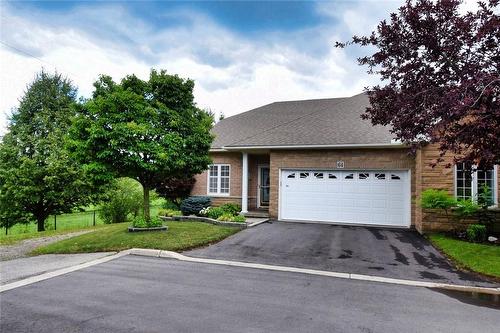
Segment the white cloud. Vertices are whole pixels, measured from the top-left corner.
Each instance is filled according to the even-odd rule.
[[[70,77],[78,87],[80,95],[88,97],[93,89],[92,84],[99,74],[107,74],[118,80],[125,75],[133,73],[145,79],[151,67],[166,69],[170,72],[194,79],[196,83],[195,97],[199,106],[230,116],[254,107],[279,100],[334,97],[352,95],[360,92],[364,86],[375,82],[375,78],[369,77],[346,52],[333,47],[334,41],[347,38],[354,33],[362,34],[369,33],[376,23],[387,15],[387,8],[395,7],[395,3],[382,2],[375,13],[367,4],[344,3],[340,9],[321,2],[317,10],[324,15],[332,15],[332,23],[297,31],[292,36],[282,32],[269,33],[259,39],[250,39],[233,32],[201,14],[186,11],[167,14],[165,18],[182,16],[182,20],[190,24],[157,30],[120,6],[107,6],[98,8],[78,7],[64,14],[58,14],[15,11],[5,5],[2,9],[1,38],[3,42],[36,56],[40,60],[30,57],[4,45],[0,49],[0,112],[6,113],[17,104],[27,84],[42,67],[51,71],[56,70]],[[5,131],[7,121],[5,115],[0,114],[0,134]],[[340,17],[340,23],[333,22]],[[354,20],[363,23],[355,25]]]

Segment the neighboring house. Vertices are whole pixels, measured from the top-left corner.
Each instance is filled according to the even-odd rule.
[[[419,232],[448,228],[446,221],[428,217],[415,202],[420,193],[427,188],[437,188],[444,189],[461,198],[474,198],[481,184],[485,183],[493,189],[493,202],[497,205],[499,184],[497,168],[477,172],[471,175],[459,165],[452,168],[445,168],[444,163],[432,168],[429,163],[440,155],[436,146],[429,145],[419,151],[415,157],[409,155],[407,146],[393,140],[388,128],[381,126],[372,126],[369,120],[362,120],[360,116],[369,104],[366,94],[360,94],[352,97],[296,101],[276,102],[225,119],[216,124],[213,130],[216,137],[211,150],[212,164],[207,172],[196,176],[196,182],[191,194],[211,196],[215,206],[227,202],[235,202],[241,204],[243,212],[267,211],[271,218],[286,221],[305,221],[409,227],[415,227]]]

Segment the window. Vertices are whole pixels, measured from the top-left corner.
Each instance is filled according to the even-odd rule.
[[[300,178],[305,178],[309,177],[309,173],[305,172],[301,172],[300,174]]]
[[[375,176],[375,178],[381,180],[385,180],[386,176],[385,178],[385,173],[376,173]]]
[[[291,173],[293,174],[290,174],[286,177],[289,178],[295,178],[295,173]]]
[[[329,173],[328,176],[329,179],[337,179],[337,176],[335,174],[331,173]]]
[[[360,173],[359,172],[358,177],[360,180],[364,180],[369,178],[369,173]]]
[[[348,174],[343,178],[346,179],[350,180],[354,179],[354,174],[352,173]]]
[[[323,174],[322,172],[320,173],[314,173],[314,177],[318,179],[323,179]]]
[[[208,179],[208,194],[223,195],[229,195],[230,191],[230,165],[224,164],[215,164],[209,166]]]
[[[475,167],[469,164],[463,163],[456,164],[455,175],[455,181],[456,199],[463,200],[472,199],[477,202],[478,196],[484,192],[486,185],[489,189],[489,197],[487,198],[489,205],[495,204],[495,196],[494,194],[496,190],[495,185],[494,169],[485,170],[481,169],[475,169]]]
[[[400,180],[401,179],[400,176],[393,174],[391,174],[391,180]]]

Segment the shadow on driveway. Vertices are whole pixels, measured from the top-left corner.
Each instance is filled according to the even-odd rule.
[[[261,224],[257,227],[245,230],[216,244],[201,249],[185,252],[189,256],[296,267],[341,272],[373,275],[394,278],[490,287],[498,284],[456,269],[421,235],[412,230],[317,224],[273,222]]]

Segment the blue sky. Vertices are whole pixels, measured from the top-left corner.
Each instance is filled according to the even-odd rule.
[[[196,80],[195,97],[199,106],[230,116],[264,104],[280,100],[333,97],[353,95],[361,92],[364,86],[377,83],[377,78],[368,76],[356,63],[356,58],[368,51],[353,47],[346,50],[334,49],[335,40],[345,40],[355,34],[368,34],[375,28],[376,24],[400,6],[403,1],[358,0],[354,1],[290,2],[166,2],[106,2],[102,1],[80,2],[59,1],[55,2],[0,2],[0,53],[0,134],[4,132],[9,112],[16,105],[27,84],[42,67],[49,71],[58,71],[68,76],[78,86],[80,96],[88,97],[92,90],[92,84],[99,74],[108,74],[117,80],[130,73],[146,78],[151,67],[160,68]]]

